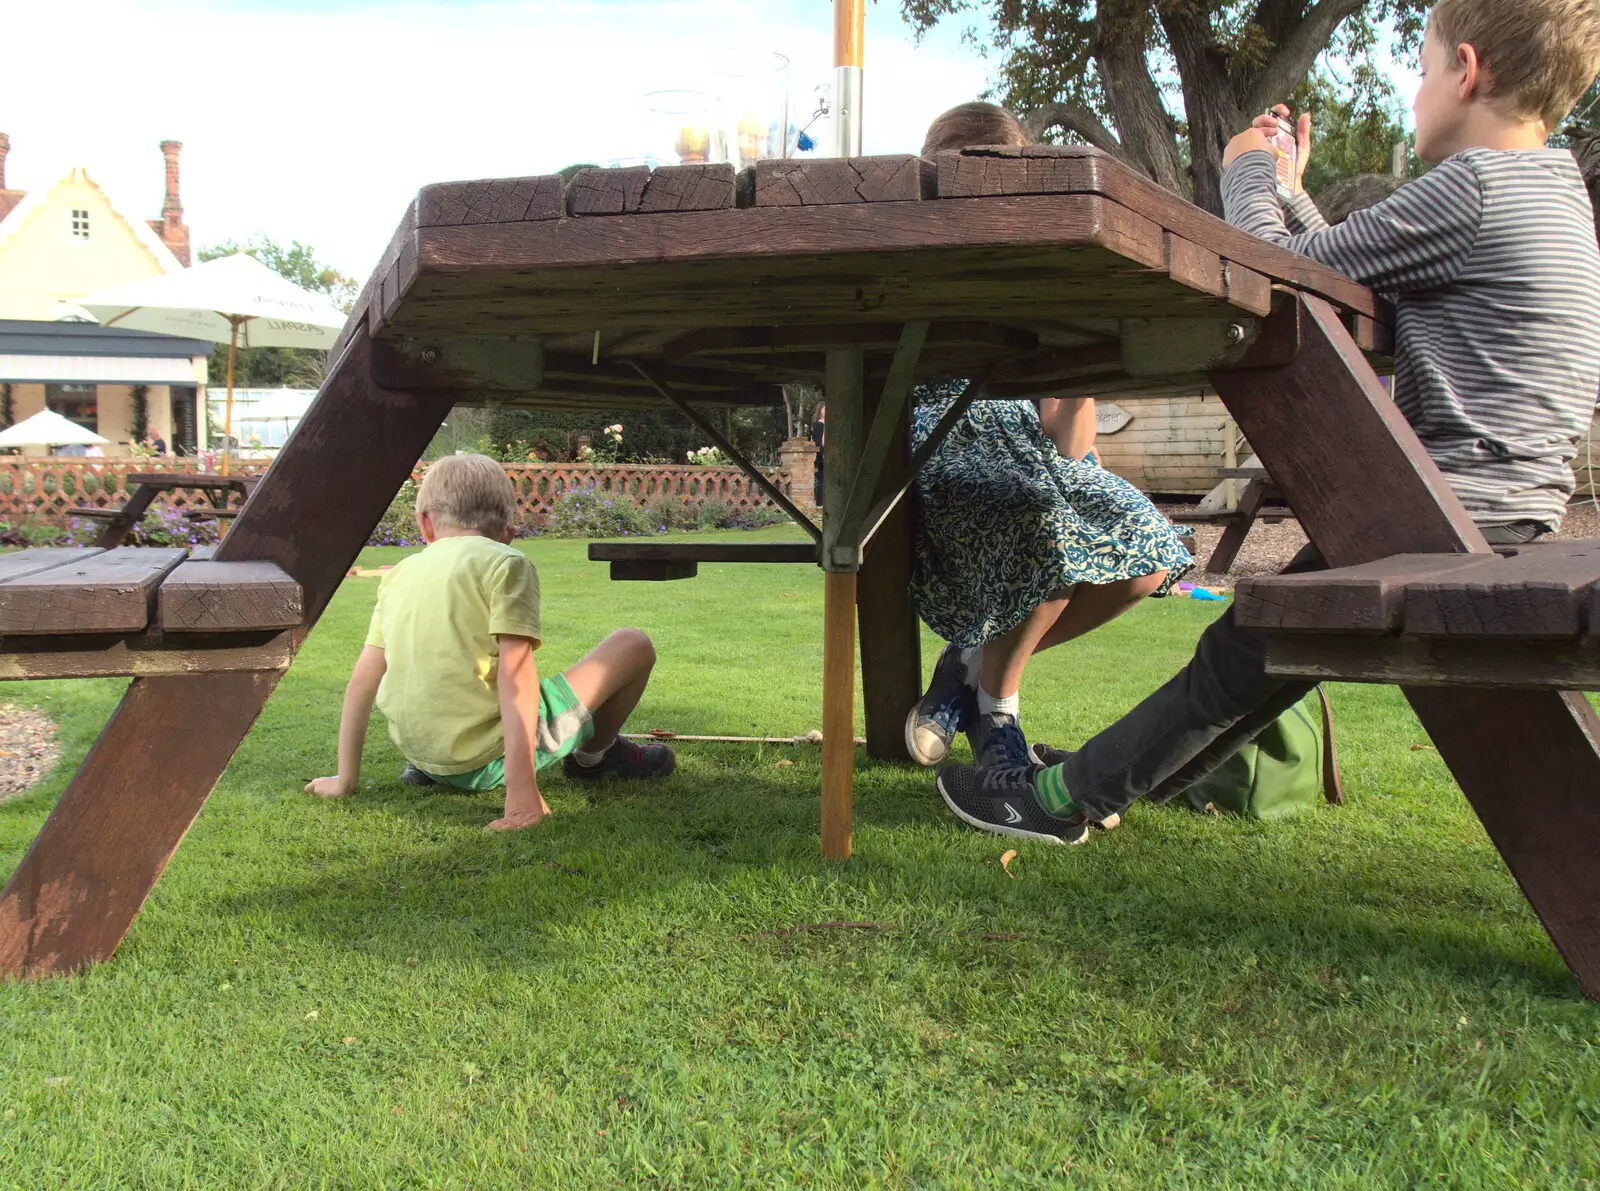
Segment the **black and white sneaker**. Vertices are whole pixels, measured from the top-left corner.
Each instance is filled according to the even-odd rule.
[[[427,787],[437,785],[437,781],[430,775],[408,762],[405,768],[398,776],[398,780],[403,784],[419,787]]]
[[[1055,748],[1041,742],[1036,742],[1030,748],[1029,755],[1033,764],[1041,769],[1064,763],[1073,755],[1071,751]]]
[[[1038,801],[1033,780],[1036,771],[1032,765],[980,769],[970,766],[947,766],[938,771],[937,786],[945,802],[958,817],[975,828],[1006,837],[1039,840],[1050,844],[1075,845],[1085,842],[1093,825],[1082,813],[1066,819],[1051,816]]]

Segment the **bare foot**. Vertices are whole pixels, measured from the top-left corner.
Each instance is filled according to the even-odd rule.
[[[549,816],[549,811],[538,811],[529,813],[508,814],[486,825],[484,831],[512,831],[535,826]]]
[[[322,798],[340,798],[349,795],[354,790],[343,785],[337,777],[322,777],[310,781],[304,788],[305,792]]]

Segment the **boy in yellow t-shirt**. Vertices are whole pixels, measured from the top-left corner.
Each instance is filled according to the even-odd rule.
[[[441,459],[429,467],[418,494],[416,514],[427,549],[404,560],[384,577],[364,649],[356,663],[345,695],[338,742],[339,775],[310,781],[306,792],[337,798],[354,792],[373,701],[387,718],[391,737],[409,762],[402,781],[478,790],[506,787],[505,815],[487,826],[496,831],[532,826],[551,813],[537,786],[536,771],[562,758],[565,775],[580,780],[666,777],[675,768],[675,756],[665,744],[636,745],[617,735],[646,687],[656,657],[648,636],[632,628],[614,631],[572,668],[540,683],[533,656],[541,643],[538,576],[527,556],[509,545],[515,493],[500,464],[483,456],[462,454]]]

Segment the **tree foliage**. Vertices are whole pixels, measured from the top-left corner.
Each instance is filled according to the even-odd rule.
[[[287,247],[279,244],[260,232],[242,244],[231,240],[201,249],[200,261],[207,261],[245,251],[300,288],[326,296],[338,309],[349,311],[358,292],[360,283],[318,260],[312,247],[293,240]],[[319,387],[326,370],[326,352],[310,349],[262,347],[240,350],[235,371],[235,385],[240,388]],[[214,351],[209,365],[212,386],[225,384],[229,345],[221,344]]]
[[[1375,61],[1381,33],[1387,31],[1401,50],[1419,44],[1428,0],[1167,0],[1153,5],[1127,0],[901,0],[904,17],[920,31],[946,19],[988,19],[999,64],[997,98],[1023,115],[1034,134],[1091,144],[1115,155],[1167,187],[1219,212],[1221,159],[1227,141],[1256,114],[1295,95],[1325,53],[1349,65],[1345,93],[1366,114],[1393,96]]]

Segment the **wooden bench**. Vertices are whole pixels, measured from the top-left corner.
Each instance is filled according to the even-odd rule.
[[[664,581],[696,577],[700,562],[765,563],[818,563],[818,546],[811,542],[762,542],[752,543],[718,542],[695,543],[591,542],[588,553],[589,561],[609,561],[611,580],[646,581]]]
[[[1267,670],[1286,677],[1430,686],[1449,685],[1600,691],[1600,541],[1560,541],[1503,548],[1493,553],[1403,554],[1354,567],[1246,580],[1237,585],[1234,614],[1240,625],[1269,632]]]
[[[1235,509],[1210,512],[1177,511],[1168,515],[1170,521],[1181,524],[1225,525],[1224,532],[1205,565],[1205,571],[1223,575],[1231,569],[1254,523],[1258,520],[1270,524],[1294,518],[1293,510],[1282,504],[1282,496],[1262,468],[1222,468],[1217,475],[1220,480],[1243,479],[1248,481]]]
[[[196,561],[183,549],[74,547],[26,550],[0,556],[0,679],[191,674],[208,671],[285,669],[291,656],[289,633],[304,620],[301,586],[272,563]]]

